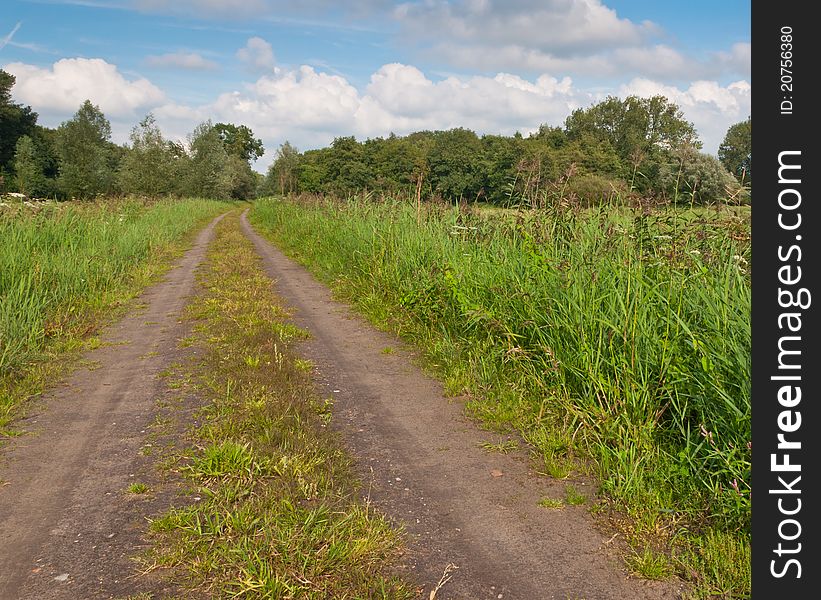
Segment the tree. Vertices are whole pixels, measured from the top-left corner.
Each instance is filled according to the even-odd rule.
[[[744,121],[734,124],[728,130],[723,141],[718,150],[718,157],[722,164],[742,183],[751,183],[751,118],[749,117]]]
[[[483,189],[482,148],[481,142],[473,131],[461,128],[437,132],[434,144],[428,157],[430,168],[430,177],[433,188],[445,198],[452,200],[468,199],[472,201],[478,198]]]
[[[86,99],[72,119],[61,124],[57,131],[56,148],[60,163],[59,183],[64,192],[71,197],[86,198],[111,191],[114,177],[111,161],[111,125],[99,108]]]
[[[278,148],[276,158],[269,168],[267,178],[268,182],[266,187],[271,191],[278,191],[279,194],[289,194],[297,191],[299,181],[298,177],[300,161],[301,156],[297,148],[286,141]]]
[[[164,139],[153,115],[150,113],[131,130],[131,148],[127,151],[119,170],[119,181],[122,191],[156,196],[171,193],[174,188],[174,168],[175,164],[171,144]]]
[[[649,152],[660,149],[671,150],[682,146],[701,147],[693,124],[685,120],[679,107],[661,95],[643,99],[633,95],[623,100],[611,96],[587,109],[577,109],[566,119],[565,128],[568,138],[573,139],[588,133],[609,141],[623,160],[627,160],[635,150],[640,149]]]
[[[13,167],[13,161],[18,140],[25,135],[33,137],[38,114],[29,107],[13,103],[11,97],[11,90],[17,80],[12,74],[0,69],[0,183],[4,173],[9,173]]]
[[[14,168],[16,175],[16,182],[18,191],[28,196],[41,196],[46,187],[42,164],[36,150],[35,144],[30,136],[24,135],[18,139],[14,159]]]
[[[329,190],[342,196],[350,195],[366,189],[373,189],[373,183],[374,179],[372,170],[366,162],[363,146],[352,136],[335,138],[332,142],[330,152],[327,156],[327,174]]]
[[[229,155],[236,156],[247,162],[255,161],[264,154],[264,148],[261,139],[255,138],[251,129],[244,125],[237,126],[232,124],[218,123],[213,126]]]

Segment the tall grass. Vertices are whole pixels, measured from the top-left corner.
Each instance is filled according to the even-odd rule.
[[[736,214],[649,209],[630,211],[611,206],[587,211],[558,206],[548,210],[518,212],[506,222],[446,208],[418,214],[405,203],[343,203],[266,200],[258,202],[252,215],[253,223],[317,272],[370,315],[420,343],[453,391],[468,390],[471,410],[490,423],[515,426],[539,452],[547,472],[558,472],[568,463],[593,465],[604,492],[631,515],[634,529],[646,540],[662,531],[669,550],[686,539],[687,556],[699,556],[699,561],[723,560],[698,554],[699,539],[707,533],[725,536],[733,547],[749,548],[750,490],[750,305],[748,224]],[[717,582],[704,575],[702,590],[729,585],[737,594],[749,589],[749,567],[732,582]]]
[[[132,200],[101,203],[45,203],[31,206],[19,205],[0,208],[0,382],[20,376],[28,363],[37,358],[51,341],[80,336],[93,326],[91,317],[116,303],[137,284],[146,282],[148,263],[170,249],[183,235],[224,209],[224,204],[207,200],[166,201],[152,204]],[[9,416],[14,398],[5,398],[0,404],[0,427]]]

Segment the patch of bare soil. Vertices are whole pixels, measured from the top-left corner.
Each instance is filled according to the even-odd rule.
[[[386,347],[402,347],[401,341],[372,327],[343,304],[333,301],[328,289],[253,231],[243,214],[243,230],[251,238],[275,284],[275,291],[296,311],[294,321],[314,336],[299,350],[316,364],[321,391],[335,401],[334,420],[355,457],[370,500],[409,532],[410,548],[401,568],[404,574],[420,584],[422,596],[427,600],[449,564],[458,566],[434,597],[438,599],[673,599],[681,595],[675,582],[651,582],[629,577],[607,540],[595,527],[585,506],[568,506],[556,511],[538,505],[542,497],[563,498],[564,484],[535,474],[525,452],[487,453],[479,444],[499,440],[465,417],[461,400],[445,398],[441,384],[423,373],[407,350],[388,355],[381,351]]]
[[[0,595],[0,600],[121,598],[145,588],[145,579],[135,577],[134,555],[144,546],[145,517],[168,508],[173,493],[128,493],[130,484],[151,482],[157,478],[154,459],[141,452],[158,411],[158,402],[170,394],[158,375],[179,359],[178,340],[187,334],[180,315],[195,287],[194,270],[204,257],[216,220],[199,234],[194,245],[160,283],[146,290],[138,300],[146,306],[114,325],[103,337],[103,346],[85,355],[86,364],[45,396],[26,420],[18,424],[28,433],[6,445],[0,458]],[[162,594],[165,584],[158,582],[156,591]]]

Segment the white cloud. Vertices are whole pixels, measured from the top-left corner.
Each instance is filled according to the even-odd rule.
[[[426,0],[422,2],[408,2],[397,7],[393,15],[411,35],[435,40],[446,39],[471,46],[500,47],[515,45],[548,53],[555,56],[563,56],[594,53],[602,49],[638,44],[659,30],[650,22],[637,23],[618,17],[616,11],[603,5],[599,0],[466,0],[460,1]]]
[[[751,43],[735,43],[729,52],[720,52],[715,54],[713,59],[718,65],[731,72],[735,72],[749,78],[751,71]]]
[[[274,68],[276,64],[275,58],[271,44],[259,37],[252,37],[247,40],[246,46],[238,50],[236,54],[237,58],[251,67],[255,69],[264,70],[270,70]]]
[[[145,61],[149,66],[164,68],[179,68],[191,70],[216,70],[218,67],[217,63],[207,59],[197,53],[180,51],[179,52],[148,56]]]
[[[101,59],[67,58],[56,62],[50,67],[43,68],[18,62],[5,65],[4,69],[16,76],[17,81],[12,91],[16,101],[30,105],[42,115],[55,118],[70,117],[86,99],[97,105],[109,117],[132,117],[165,101],[165,94],[145,78],[130,80],[125,78],[114,65]]]
[[[623,18],[599,0],[423,0],[400,4],[392,14],[402,27],[406,42],[425,49],[429,59],[447,62],[456,67],[486,71],[510,70],[518,72],[566,74],[609,78],[638,76],[678,82],[702,78],[733,76],[749,77],[750,65],[749,43],[737,43],[727,52],[716,52],[705,59],[698,59],[659,40],[668,37],[660,27],[650,21],[636,22]]]
[[[745,80],[738,81],[723,87],[714,81],[695,81],[686,89],[666,85],[647,79],[638,78],[622,86],[617,93],[621,96],[634,95],[645,97],[661,94],[680,106],[685,117],[694,124],[704,145],[704,151],[715,154],[730,125],[746,119],[751,113],[751,85]]]

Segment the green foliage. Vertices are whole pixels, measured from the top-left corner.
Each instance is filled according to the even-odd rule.
[[[251,129],[244,125],[237,125],[222,123],[218,123],[213,127],[229,155],[234,156],[247,163],[256,160],[264,154],[264,148],[261,139],[255,138]]]
[[[596,174],[586,174],[570,178],[564,192],[568,198],[578,202],[583,206],[588,207],[614,204],[619,199],[628,195],[628,185],[622,180],[612,179]]]
[[[751,183],[751,119],[749,116],[746,121],[736,123],[729,128],[718,150],[718,158],[725,167],[731,173],[742,183]]]
[[[565,126],[568,139],[573,140],[588,134],[609,142],[621,158],[626,161],[637,152],[651,154],[662,149],[671,150],[683,146],[699,148],[701,145],[693,125],[685,120],[679,107],[662,95],[644,99],[632,95],[624,100],[612,96],[587,109],[577,109],[567,118]]]
[[[267,173],[265,190],[269,193],[290,194],[299,191],[299,170],[301,159],[301,155],[296,147],[286,141],[278,148],[276,158],[269,168]]]
[[[225,174],[225,168],[228,162],[228,155],[219,133],[209,121],[205,121],[197,126],[189,136],[190,158],[186,161],[185,180],[185,189],[194,196],[220,198],[228,198],[230,194],[230,183]]]
[[[456,200],[463,199],[472,201],[480,198],[483,191],[482,147],[479,139],[474,132],[466,129],[458,128],[435,133],[434,143],[428,158],[431,186],[435,192],[446,198]]]
[[[36,151],[34,142],[27,134],[18,139],[14,159],[14,168],[16,175],[16,186],[19,192],[31,197],[42,197],[47,190],[46,181],[40,159]]]
[[[13,167],[12,163],[19,138],[25,135],[32,137],[34,134],[38,114],[29,107],[17,104],[11,101],[11,90],[17,78],[0,68],[0,178],[5,173],[9,174]],[[0,182],[0,191],[2,191],[2,182]]]
[[[226,125],[215,126],[209,121],[205,121],[196,127],[189,137],[190,153],[181,162],[185,192],[198,196],[222,199],[249,199],[254,197],[258,184],[257,179],[248,162],[232,150],[232,146],[225,144]],[[243,132],[247,129],[238,128],[237,131]]]
[[[109,192],[113,189],[114,175],[111,160],[111,148],[109,142],[111,134],[111,125],[99,108],[86,100],[71,120],[64,122],[57,130],[56,148],[60,161],[59,183],[64,193],[70,197],[88,198]]]

